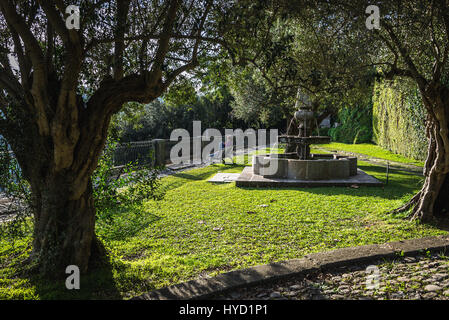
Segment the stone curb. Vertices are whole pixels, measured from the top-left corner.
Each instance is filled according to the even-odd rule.
[[[434,252],[449,251],[449,235],[399,241],[387,243],[345,248],[325,252],[310,254],[302,258],[252,267],[220,274],[213,278],[193,280],[149,292],[131,299],[134,300],[177,300],[206,299],[212,295],[242,287],[257,285],[263,282],[273,281],[294,276],[306,274],[341,266],[373,261],[380,259],[397,257],[399,253],[403,256],[412,256],[427,251]]]

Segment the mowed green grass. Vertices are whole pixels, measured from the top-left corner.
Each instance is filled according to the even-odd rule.
[[[369,156],[397,162],[419,166],[424,166],[424,162],[417,160],[409,158],[403,156],[392,152],[374,144],[367,143],[357,144],[348,144],[335,142],[331,142],[333,143],[320,145],[320,147],[324,148],[328,150],[332,150],[352,152],[362,154]]]
[[[212,276],[225,271],[300,257],[310,253],[326,251],[333,249],[436,235],[447,234],[435,226],[408,221],[401,215],[390,215],[386,213],[402,204],[419,190],[423,178],[406,172],[390,171],[389,184],[384,187],[368,187],[286,188],[274,189],[236,188],[235,183],[221,184],[208,183],[207,179],[219,172],[242,172],[243,165],[213,165],[208,167],[181,172],[163,179],[163,187],[167,192],[164,200],[156,203],[151,201],[132,208],[117,208],[113,221],[109,223],[102,221],[97,222],[97,233],[110,253],[109,266],[92,270],[89,275],[81,276],[81,290],[65,290],[64,279],[48,281],[27,273],[27,267],[23,263],[30,250],[30,235],[19,238],[13,243],[4,239],[0,241],[0,299],[100,299],[104,298],[125,299],[148,291],[195,278]],[[359,160],[359,168],[385,182],[385,169]]]

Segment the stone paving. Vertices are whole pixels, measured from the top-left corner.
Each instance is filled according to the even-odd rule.
[[[354,265],[347,267],[341,267],[305,276],[299,276],[263,285],[235,290],[224,294],[216,295],[211,299],[250,300],[256,299],[261,300],[336,300],[449,300],[449,257],[438,254],[428,254],[414,257],[402,257],[389,261],[385,260],[363,265]],[[372,269],[366,269],[371,265],[376,266],[378,271],[378,285],[374,282],[376,277]],[[369,286],[376,287],[372,290]]]

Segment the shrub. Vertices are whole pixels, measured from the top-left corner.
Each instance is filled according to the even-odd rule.
[[[163,198],[164,194],[160,187],[160,173],[164,168],[160,166],[152,167],[150,164],[140,165],[136,162],[132,162],[120,167],[114,167],[113,160],[113,155],[118,144],[118,141],[108,140],[104,151],[99,160],[98,166],[92,177],[93,184],[95,205],[97,212],[97,219],[101,219],[112,220],[114,211],[118,205],[123,206],[140,205],[145,199],[160,200]]]
[[[340,125],[329,129],[328,133],[334,141],[346,143],[362,143],[371,142],[373,133],[372,124],[372,106],[369,104],[365,105],[357,105],[353,107],[343,107],[338,113],[336,122]]]

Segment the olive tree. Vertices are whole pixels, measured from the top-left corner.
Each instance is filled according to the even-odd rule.
[[[385,79],[402,78],[409,78],[417,85],[427,114],[426,127],[428,142],[428,151],[424,169],[424,182],[421,190],[406,204],[394,212],[412,210],[410,217],[422,221],[432,221],[438,215],[447,215],[449,204],[447,200],[449,189],[449,65],[449,8],[447,0],[375,1],[355,0],[351,1],[335,0],[317,0],[311,1],[283,2],[284,12],[288,11],[290,16],[318,22],[319,29],[334,29],[338,31],[329,39],[339,46],[345,44],[344,48],[354,59],[355,63],[342,68],[342,72],[351,72],[367,66],[375,66],[379,74]]]
[[[95,235],[95,213],[91,177],[104,147],[111,117],[128,102],[148,103],[160,96],[180,74],[196,67],[202,59],[215,54],[222,29],[219,18],[231,7],[231,3],[211,0],[97,0],[93,1],[37,0],[1,0],[0,5],[0,134],[7,140],[19,163],[24,176],[30,185],[34,218],[34,234],[31,258],[44,274],[63,273],[67,265],[77,265],[83,273],[88,270],[89,262],[101,253],[101,245]],[[76,5],[79,9],[79,29],[75,24],[76,11],[68,5]]]

